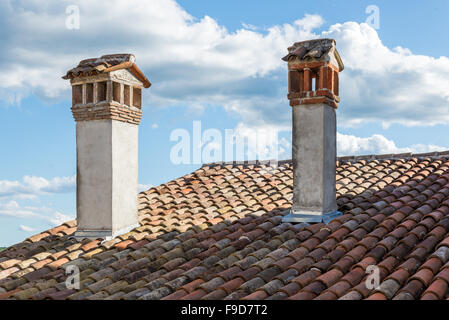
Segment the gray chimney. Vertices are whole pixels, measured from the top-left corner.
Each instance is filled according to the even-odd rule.
[[[70,79],[72,90],[72,111],[76,124],[77,174],[77,230],[74,237],[83,238],[100,238],[109,239],[125,233],[138,226],[137,210],[138,192],[138,127],[142,115],[141,106],[142,88],[148,88],[151,84],[135,64],[135,57],[131,54],[115,54],[81,61],[78,66],[68,71],[63,79]]]
[[[288,76],[289,90],[288,97],[293,114],[292,133],[292,151],[294,183],[293,190],[293,203],[289,214],[284,217],[283,222],[327,222],[342,213],[337,211],[336,196],[336,111],[339,100],[339,87],[338,76],[344,67],[335,45],[335,39],[318,39],[303,42],[299,42],[288,48],[288,55],[282,59],[288,62]]]

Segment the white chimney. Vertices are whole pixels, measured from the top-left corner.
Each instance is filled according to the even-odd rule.
[[[288,48],[289,54],[282,59],[288,62],[289,99],[293,114],[292,143],[292,152],[294,181],[293,192],[293,203],[289,214],[284,217],[283,222],[327,222],[342,213],[337,211],[336,196],[336,111],[339,100],[339,87],[338,76],[344,67],[335,45],[335,39],[318,39],[303,42],[299,42]]]
[[[138,226],[137,210],[138,192],[138,127],[142,115],[141,106],[142,88],[148,88],[151,84],[135,64],[135,57],[131,54],[115,54],[81,61],[77,67],[69,70],[63,78],[70,79],[72,87],[72,111],[76,124],[77,172],[77,230],[74,237],[85,238],[100,238],[109,239],[125,233]]]

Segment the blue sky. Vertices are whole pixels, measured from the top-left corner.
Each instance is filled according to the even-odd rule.
[[[112,53],[131,52],[136,55],[137,63],[154,85],[144,92],[144,104],[139,141],[139,181],[142,189],[169,181],[197,169],[199,164],[175,165],[170,158],[170,150],[177,143],[170,140],[170,133],[179,128],[192,132],[193,121],[200,120],[203,129],[217,129],[224,135],[224,129],[238,129],[242,132],[250,132],[262,128],[278,129],[282,148],[278,157],[289,158],[291,112],[286,99],[286,64],[280,60],[292,42],[327,36],[334,38],[346,67],[341,76],[341,101],[338,111],[338,151],[340,155],[405,152],[423,152],[449,149],[449,144],[445,138],[449,131],[449,44],[441,35],[449,26],[446,16],[449,9],[449,2],[442,0],[429,3],[400,1],[277,1],[238,1],[178,0],[127,1],[115,0],[113,4],[88,0],[50,1],[43,5],[38,1],[5,0],[0,3],[0,36],[2,47],[0,55],[0,147],[3,155],[0,159],[0,246],[12,244],[75,217],[75,176],[76,172],[75,125],[70,110],[70,90],[68,82],[61,79],[62,75],[82,59]],[[80,13],[80,29],[68,29],[66,9],[70,5],[78,6]],[[379,7],[379,28],[375,29],[365,23],[368,16],[366,9],[370,4]]]

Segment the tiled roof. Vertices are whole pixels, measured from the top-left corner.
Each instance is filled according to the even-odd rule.
[[[132,54],[112,54],[108,55],[104,55],[98,58],[92,58],[83,60],[79,62],[78,66],[67,71],[66,75],[61,78],[66,79],[72,79],[76,77],[85,76],[92,76],[97,74],[104,73],[121,69],[129,69],[143,84],[145,88],[148,88],[151,84],[135,63],[135,56]]]
[[[72,221],[32,237],[0,253],[0,299],[283,299],[447,299],[449,279],[449,153],[437,154],[383,158],[340,158],[337,164],[337,203],[343,215],[327,224],[296,224],[282,223],[282,217],[291,205],[293,176],[290,161],[280,162],[277,168],[269,170],[265,164],[247,165],[228,164],[206,165],[190,174],[139,194],[139,216],[141,227],[107,242],[70,239],[77,225]],[[66,289],[64,267],[75,264],[80,269],[81,289]],[[371,264],[379,267],[380,287],[370,290],[365,286],[366,269]]]

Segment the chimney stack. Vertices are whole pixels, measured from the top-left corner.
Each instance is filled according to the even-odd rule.
[[[339,73],[344,67],[335,45],[335,39],[318,39],[308,41],[298,42],[288,48],[288,55],[282,59],[288,62],[288,97],[293,114],[292,143],[292,151],[294,183],[293,190],[293,203],[289,214],[284,217],[283,222],[326,222],[341,214],[337,211],[336,196],[336,111],[339,101]]]
[[[131,54],[114,54],[81,61],[78,66],[68,71],[62,79],[70,79],[72,90],[72,111],[76,124],[77,174],[77,230],[74,237],[83,238],[100,238],[109,239],[125,233],[138,226],[137,210],[138,192],[138,127],[142,115],[141,106],[142,88],[148,88],[151,84],[135,64],[135,57]]]

